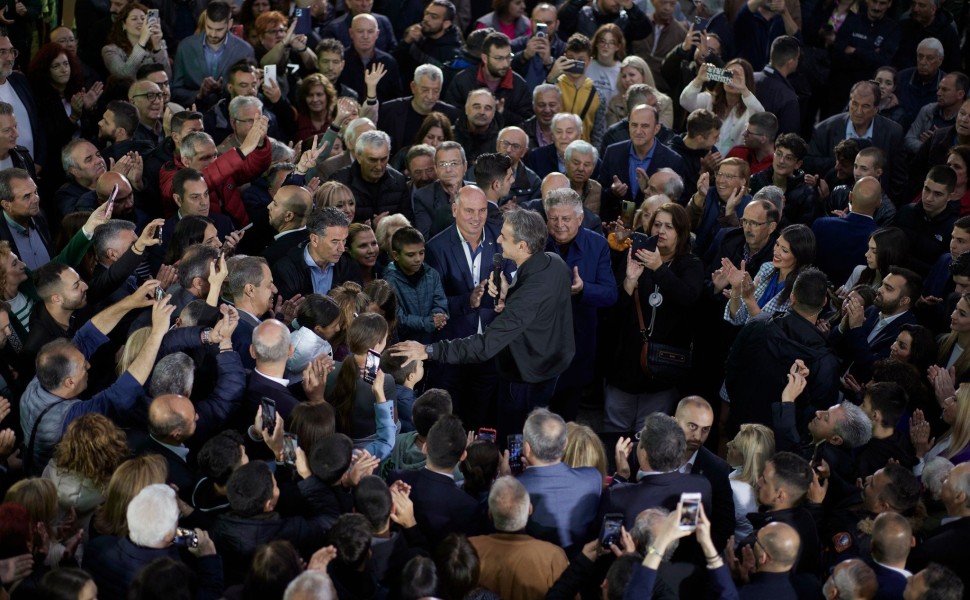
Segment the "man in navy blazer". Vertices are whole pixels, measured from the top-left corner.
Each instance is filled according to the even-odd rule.
[[[666,167],[671,168],[683,178],[686,171],[686,166],[682,157],[656,140],[656,136],[660,129],[656,108],[643,104],[634,108],[629,115],[630,131],[630,140],[614,144],[608,147],[603,157],[599,177],[599,181],[603,188],[600,215],[605,222],[615,220],[620,214],[621,200],[634,201],[639,204],[643,200],[645,191],[641,186],[637,174],[641,169],[645,174],[644,180],[660,169]]]
[[[462,533],[469,537],[484,531],[484,517],[479,502],[456,485],[453,474],[456,465],[465,458],[466,433],[460,419],[454,415],[445,415],[438,420],[428,433],[425,450],[428,459],[423,469],[392,472],[389,478],[393,489],[395,481],[400,481],[410,486],[410,499],[413,503],[415,517],[418,526],[430,543],[430,547],[436,547],[440,541],[450,533]]]
[[[471,185],[460,188],[451,210],[455,223],[431,239],[426,245],[426,262],[440,274],[448,302],[449,318],[445,326],[438,333],[438,340],[460,339],[482,332],[495,318],[494,299],[484,291],[484,285],[492,273],[494,256],[502,250],[496,241],[501,230],[487,220],[489,204],[480,188]],[[494,405],[497,393],[497,374],[491,361],[477,364],[457,365],[435,364],[428,374],[430,384],[450,391],[456,406],[455,410],[469,429],[481,426],[493,427],[494,423],[487,422],[489,409]]]
[[[568,556],[574,554],[589,538],[596,528],[596,517],[602,489],[602,477],[597,469],[592,467],[571,468],[562,462],[567,442],[567,431],[565,422],[562,417],[543,408],[533,410],[527,419],[523,431],[523,442],[522,453],[529,466],[518,478],[529,493],[533,508],[526,530],[528,534],[564,548]]]
[[[911,525],[908,519],[895,512],[883,512],[876,517],[873,523],[871,556],[866,563],[874,570],[878,585],[878,591],[873,600],[901,600],[908,580],[911,574],[905,567],[914,541]]]
[[[922,293],[922,278],[911,270],[894,266],[884,278],[877,292],[874,304],[864,310],[859,299],[848,299],[843,307],[848,317],[847,330],[841,324],[830,333],[829,342],[846,365],[851,365],[851,372],[859,382],[869,381],[873,364],[876,360],[890,356],[891,347],[903,325],[917,323],[912,310]]]
[[[817,219],[812,225],[816,240],[816,254],[815,265],[829,276],[831,283],[838,286],[847,280],[856,264],[864,264],[870,236],[878,227],[873,217],[881,202],[882,187],[878,179],[871,177],[864,177],[857,181],[850,195],[852,210],[844,217],[825,217]]]

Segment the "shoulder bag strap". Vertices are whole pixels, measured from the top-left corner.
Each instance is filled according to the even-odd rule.
[[[26,473],[30,474],[33,466],[33,452],[36,442],[36,438],[40,424],[43,418],[55,407],[66,401],[65,399],[62,399],[48,406],[43,410],[35,421],[31,429],[30,439],[27,445],[26,452],[24,459]]]
[[[647,343],[649,336],[644,321],[643,313],[642,312],[639,294],[639,284],[634,291],[634,299],[637,317],[641,335],[644,343]]]

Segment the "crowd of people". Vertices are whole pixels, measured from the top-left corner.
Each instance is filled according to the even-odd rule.
[[[377,0],[46,1],[22,0],[0,12],[0,599],[526,600],[586,598],[958,599],[970,590],[970,426],[970,85],[965,3],[936,0]]]

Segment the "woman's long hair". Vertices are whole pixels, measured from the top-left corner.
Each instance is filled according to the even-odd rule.
[[[168,247],[163,263],[171,265],[176,263],[190,246],[203,242],[205,238],[205,231],[209,224],[214,226],[213,220],[203,216],[194,215],[184,217],[177,223]]]
[[[970,384],[964,384],[959,387],[956,396],[956,400],[958,404],[956,417],[951,429],[950,442],[948,448],[941,454],[946,458],[952,458],[966,448],[970,443]]]
[[[781,233],[778,239],[783,238],[789,243],[790,249],[796,261],[796,266],[786,279],[784,288],[779,294],[779,303],[785,303],[790,296],[795,281],[800,273],[805,269],[811,266],[815,258],[815,236],[810,228],[801,224],[787,226]],[[779,273],[779,269],[775,269],[771,274]]]
[[[886,227],[877,230],[871,234],[869,239],[876,243],[876,255],[877,269],[870,269],[867,265],[861,273],[857,283],[877,287],[889,271],[890,267],[894,266],[907,267],[909,260],[909,244],[907,235],[898,227]]]
[[[744,482],[754,487],[763,472],[766,462],[775,454],[775,445],[774,432],[769,428],[760,424],[747,423],[742,425],[738,434],[730,443],[735,446],[742,458],[742,462],[739,475],[734,480]]]
[[[83,68],[77,57],[57,43],[51,42],[40,47],[30,62],[26,72],[35,94],[49,94],[62,95],[52,86],[50,78],[50,66],[62,53],[69,61],[71,75],[66,85],[62,97],[69,99],[84,87],[84,79]]]
[[[353,321],[348,329],[346,341],[350,352],[342,362],[332,394],[332,402],[336,411],[340,430],[345,433],[351,430],[353,408],[356,392],[357,381],[360,373],[355,357],[365,355],[367,351],[377,346],[387,337],[387,324],[383,317],[374,313],[364,313],[357,316]]]
[[[727,116],[728,107],[727,102],[725,84],[721,82],[717,82],[711,92],[712,98],[712,111],[719,116],[723,118]],[[724,68],[726,69],[731,66],[737,64],[741,66],[744,74],[745,84],[748,90],[753,94],[755,93],[755,83],[754,72],[751,64],[746,60],[742,58],[735,58],[727,63]],[[739,100],[735,108],[735,112],[738,117],[742,116],[746,110],[743,100]]]
[[[953,349],[959,338],[960,333],[952,331],[943,338],[940,344],[939,352],[937,356],[937,364],[945,366],[948,362]],[[970,349],[965,349],[953,365],[955,372],[955,381],[961,380],[960,379],[970,366]],[[970,309],[970,293],[963,295],[957,303],[957,309],[962,301]]]
[[[125,6],[117,16],[107,37],[107,44],[113,44],[119,47],[127,54],[131,54],[133,47],[124,28],[128,15],[135,10],[140,10],[146,15],[146,20],[143,27],[148,27],[147,15],[149,9],[144,5],[138,2],[131,2]]]

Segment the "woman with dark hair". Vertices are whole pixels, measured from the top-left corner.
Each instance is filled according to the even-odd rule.
[[[296,93],[297,123],[297,129],[294,141],[302,142],[317,136],[323,137],[335,117],[337,109],[337,93],[332,83],[323,75],[319,73],[314,73],[302,79]]]
[[[873,79],[879,87],[881,97],[878,108],[880,115],[895,122],[901,122],[905,115],[905,109],[899,102],[897,93],[898,85],[898,72],[896,68],[887,65],[878,68],[874,75]]]
[[[179,261],[186,250],[192,245],[200,243],[218,249],[222,249],[222,243],[219,239],[217,230],[212,220],[207,217],[193,215],[179,219],[169,244],[162,264],[173,265]]]
[[[353,223],[349,226],[346,245],[348,254],[358,263],[362,276],[362,281],[366,284],[381,277],[383,269],[377,265],[380,250],[375,233],[369,225],[361,223]]]
[[[970,146],[966,145],[957,145],[950,149],[946,161],[946,165],[953,169],[957,176],[957,184],[949,200],[958,200],[960,203],[960,215],[963,216],[970,214],[970,185],[968,185],[968,170],[970,170]]]
[[[449,118],[441,112],[432,111],[423,120],[413,140],[413,144],[427,144],[437,149],[443,141],[454,141],[454,132],[452,124]],[[392,166],[402,172],[406,166],[406,155],[412,145],[407,145],[396,152],[391,162]]]
[[[336,301],[328,296],[314,293],[305,297],[298,311],[297,320],[301,328],[291,334],[291,343],[294,350],[286,365],[286,376],[292,384],[302,380],[302,372],[311,361],[323,355],[333,356],[333,350],[330,341],[340,329],[340,309]]]
[[[316,403],[300,402],[292,410],[287,420],[285,430],[297,436],[300,448],[304,450],[307,456],[311,456],[317,441],[327,435],[333,434],[336,430],[334,409],[328,402]]]
[[[755,79],[751,64],[746,59],[736,58],[726,63],[724,70],[730,72],[733,78],[729,83],[716,82],[710,92],[704,91],[704,85],[707,81],[707,62],[700,66],[694,79],[683,90],[680,96],[680,104],[688,113],[701,108],[712,110],[722,121],[721,133],[716,147],[725,157],[733,146],[743,145],[743,133],[750,117],[759,112],[763,112],[764,108],[755,95]]]
[[[486,14],[477,20],[474,29],[491,28],[508,36],[510,40],[530,35],[532,31],[531,22],[525,14],[526,10],[526,0],[492,0],[493,11]]]
[[[382,279],[375,279],[364,286],[363,292],[372,300],[371,304],[368,308],[368,312],[379,314],[384,317],[388,324],[389,332],[388,345],[392,345],[398,341],[397,329],[397,299],[396,294],[388,282]]]
[[[111,76],[135,78],[139,68],[147,64],[158,63],[164,66],[166,74],[172,78],[166,43],[162,34],[161,24],[158,19],[148,19],[148,8],[141,3],[133,2],[124,7],[117,16],[107,39],[107,45],[102,48],[101,53],[107,70]]]
[[[775,243],[772,261],[763,264],[754,279],[745,271],[728,266],[729,262],[721,264],[728,272],[727,276],[730,286],[730,300],[725,308],[724,319],[735,325],[743,325],[751,318],[765,312],[769,315],[787,311],[791,304],[790,296],[794,283],[801,271],[810,266],[815,259],[815,236],[811,229],[804,225],[786,226]]]
[[[702,262],[691,253],[690,220],[686,210],[678,204],[669,202],[661,206],[651,219],[648,228],[651,235],[657,237],[656,250],[631,248],[628,252],[625,273],[620,293],[607,329],[616,332],[606,359],[605,418],[603,430],[613,432],[639,431],[647,414],[655,412],[670,412],[680,396],[677,387],[687,370],[665,368],[655,360],[649,361],[645,370],[641,361],[644,340],[640,332],[646,328],[651,347],[664,346],[670,355],[677,355],[689,364],[696,320],[696,307],[701,297],[704,276]]]
[[[908,265],[909,247],[908,237],[902,230],[896,227],[885,227],[877,230],[871,234],[868,243],[867,251],[865,255],[866,263],[855,267],[849,278],[839,291],[842,296],[857,285],[867,285],[875,289],[881,286],[883,278],[892,266],[906,267]]]
[[[80,568],[61,568],[49,572],[41,578],[39,591],[41,600],[97,600],[98,589],[91,575]]]
[[[302,558],[291,542],[284,540],[275,540],[259,547],[253,556],[250,568],[246,573],[243,583],[226,589],[225,596],[226,600],[281,600],[289,583],[304,571]]]
[[[914,365],[921,374],[925,374],[930,366],[935,363],[938,352],[938,348],[934,333],[926,327],[914,324],[907,324],[902,326],[900,332],[891,347],[890,357],[904,363]]]
[[[480,568],[480,560],[474,547],[463,534],[451,533],[440,542],[434,554],[434,558],[438,573],[440,596],[444,600],[499,600],[499,596],[493,592],[479,586]]]
[[[464,479],[462,486],[465,492],[487,507],[488,496],[492,484],[498,475],[499,465],[502,457],[497,445],[488,440],[474,440],[466,449],[466,458],[458,464]]]
[[[259,38],[255,29],[255,23],[258,16],[273,9],[269,0],[244,0],[241,7],[236,21],[243,26],[244,33],[242,37],[254,47],[258,44]]]
[[[400,600],[419,600],[423,598],[434,598],[439,584],[435,564],[431,559],[425,556],[416,556],[408,561],[401,572],[401,584],[398,596]]]

